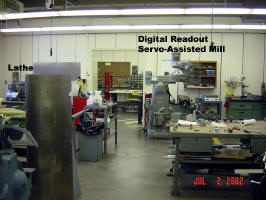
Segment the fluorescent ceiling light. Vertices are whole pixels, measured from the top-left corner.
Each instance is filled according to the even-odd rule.
[[[185,14],[185,9],[181,8],[160,8],[162,9],[156,8],[151,8],[149,9],[122,9],[120,12],[121,15],[178,15]]]
[[[218,24],[210,25],[212,24],[190,24],[186,25],[180,25],[180,28],[183,29],[213,29],[211,28],[216,29],[230,29],[230,25]]]
[[[15,32],[36,32],[41,31],[41,28],[10,28],[8,29],[1,29],[1,32],[6,32],[10,33]]]
[[[213,13],[218,15],[235,14],[243,14],[245,15],[250,14],[252,9],[244,8],[213,8]]]
[[[108,15],[120,15],[120,10],[70,10],[68,11],[58,11],[58,16],[98,16],[103,15],[101,16]]]
[[[12,19],[16,19],[33,18],[37,18],[50,17],[54,17],[58,16],[58,12],[56,11],[47,11],[43,12],[37,12],[21,13],[12,13],[4,14],[2,15],[2,19],[7,19],[5,20]]]
[[[266,9],[252,9],[251,14],[256,15],[266,15]]]
[[[200,15],[208,15],[212,14],[217,15],[244,15],[251,14],[251,11],[257,9],[240,8],[188,8],[186,9],[185,10],[185,14],[190,14],[195,15],[193,14]]]
[[[266,30],[266,25],[231,25],[230,28],[233,29],[246,29],[253,30],[251,29],[255,30],[253,29],[260,30]]]
[[[212,14],[212,9],[210,8],[188,8],[186,9],[185,10],[185,14],[200,14],[198,15],[207,14]]]
[[[238,8],[147,8],[143,9],[117,9],[95,10],[72,10],[52,11],[36,12],[14,13],[0,14],[0,20],[9,20],[16,19],[35,18],[56,17],[63,16],[61,17],[76,16],[111,16],[115,15],[119,16],[140,15],[209,15],[213,13],[215,15],[249,15],[247,14],[256,15],[266,15],[266,9],[260,9]]]
[[[31,32],[64,31],[72,31],[93,30],[146,30],[158,30],[189,29],[193,29],[197,30],[204,29],[232,29],[253,30],[266,30],[266,25],[237,25],[215,24],[213,25],[209,24],[186,24],[182,25],[101,25],[79,26],[73,26],[57,27],[53,27],[21,28],[14,28],[0,29],[1,32],[9,33],[14,32]]]

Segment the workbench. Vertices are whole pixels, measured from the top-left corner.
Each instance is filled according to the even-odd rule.
[[[135,102],[138,106],[138,123],[140,124],[142,123],[143,107],[143,98],[142,100],[143,95],[143,91],[141,90],[113,90],[109,92],[112,96],[114,101],[115,102],[119,105],[123,105],[127,103],[126,102],[122,103],[123,102],[118,102],[118,97],[117,99],[118,94],[124,94],[125,96],[125,100],[127,99],[127,95],[129,95],[129,94],[133,96],[136,96],[138,99],[139,100]]]
[[[212,157],[208,160],[196,159],[185,159],[180,150],[181,146],[180,142],[182,139],[193,138],[197,141],[204,139],[222,138],[226,138],[245,139],[255,141],[262,141],[262,145],[265,147],[261,149],[261,153],[265,151],[266,143],[266,121],[257,121],[256,125],[241,126],[235,123],[229,123],[226,128],[221,128],[216,132],[214,128],[209,124],[204,127],[196,126],[192,129],[185,127],[178,127],[170,126],[170,132],[174,140],[176,147],[175,153],[174,172],[174,182],[172,194],[175,196],[180,196],[179,185],[178,179],[182,176],[182,169],[180,169],[180,165],[185,164],[195,167],[200,165],[205,167],[210,168],[214,165],[218,165],[226,167],[229,166],[236,169],[245,169],[249,168],[254,169],[260,169],[254,162],[254,160],[246,159],[248,160],[232,159],[216,159]],[[231,133],[228,133],[227,129],[230,127],[234,127],[237,126],[241,129],[239,130],[235,130]],[[251,133],[246,133],[242,130],[248,130]]]

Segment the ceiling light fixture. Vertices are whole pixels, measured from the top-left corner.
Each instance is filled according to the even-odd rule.
[[[185,24],[183,25],[101,25],[79,26],[74,26],[54,27],[50,27],[28,28],[12,28],[0,29],[0,31],[5,33],[24,32],[37,32],[58,31],[73,31],[94,30],[100,30],[104,31],[113,30],[162,30],[189,29],[193,29],[197,30],[206,29],[211,29],[212,25],[210,24]],[[266,25],[236,25],[218,24],[214,24],[212,29],[233,29],[240,30],[238,29],[245,30],[266,30]]]
[[[147,8],[143,9],[117,9],[95,10],[70,10],[54,11],[34,12],[16,13],[12,13],[0,14],[0,20],[12,20],[16,19],[37,18],[54,17],[85,16],[111,16],[116,15],[120,16],[139,15],[207,15],[212,14],[212,8]],[[213,8],[213,14],[216,15],[266,15],[266,9],[260,9],[238,8]]]

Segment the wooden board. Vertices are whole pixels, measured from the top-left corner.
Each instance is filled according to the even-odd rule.
[[[98,62],[98,77],[104,77],[105,72],[110,72],[113,76],[114,77],[130,77],[130,62]]]
[[[104,85],[105,79],[105,72],[110,72],[113,78],[113,86],[117,86],[119,85],[118,80],[122,80],[119,82],[124,84],[128,78],[130,78],[131,71],[130,68],[130,62],[98,62],[98,85]]]

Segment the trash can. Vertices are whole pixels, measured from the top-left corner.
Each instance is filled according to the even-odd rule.
[[[79,152],[78,154],[79,160],[84,161],[91,161],[95,162],[99,160],[101,157],[103,153],[103,133],[104,123],[101,122],[87,121],[79,124],[77,128],[78,132],[78,140]]]

